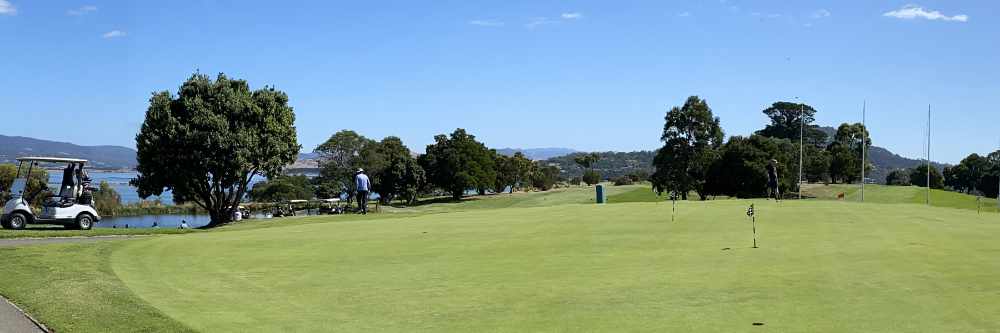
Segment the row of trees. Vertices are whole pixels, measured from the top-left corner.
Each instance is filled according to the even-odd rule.
[[[969,194],[982,195],[987,197],[996,198],[998,194],[1000,178],[1000,149],[985,156],[973,153],[961,161],[958,165],[945,167],[942,172],[931,166],[929,175],[931,188],[949,190]],[[897,186],[912,186],[928,187],[928,168],[925,164],[915,168],[894,170],[886,178],[886,184]]]
[[[936,168],[931,167],[928,174],[928,165],[920,165],[914,168],[893,170],[886,177],[886,184],[892,186],[909,186],[928,187],[928,180],[931,188],[936,189],[945,189],[945,184],[941,172]]]
[[[425,154],[415,156],[398,137],[391,136],[378,141],[366,137],[354,131],[344,130],[337,132],[315,150],[320,156],[320,175],[312,180],[302,176],[282,176],[257,184],[249,194],[252,200],[265,202],[295,199],[328,198],[352,195],[355,191],[354,177],[357,170],[364,169],[371,179],[373,192],[377,193],[385,204],[400,199],[412,205],[420,195],[444,194],[458,199],[471,191],[481,194],[519,191],[534,189],[545,191],[551,189],[559,179],[559,169],[532,161],[519,152],[509,156],[502,155],[489,148],[463,129],[457,129],[449,135],[439,135],[435,137],[435,143],[427,146]]]
[[[725,142],[719,118],[714,116],[707,102],[696,96],[690,96],[682,107],[674,107],[667,113],[661,140],[665,143],[654,159],[655,173],[650,177],[655,191],[676,193],[683,199],[687,199],[689,192],[696,192],[702,200],[711,196],[722,195],[738,197],[753,197],[765,194],[767,181],[765,168],[770,160],[778,160],[779,188],[782,192],[797,191],[800,147],[799,140],[801,132],[803,156],[802,167],[804,180],[812,182],[853,182],[860,179],[862,150],[867,151],[871,146],[870,135],[862,124],[841,124],[832,139],[814,123],[816,110],[809,105],[784,102],[776,102],[762,112],[772,120],[769,125],[749,137],[734,136]],[[865,166],[866,170],[873,168],[870,164]]]
[[[987,155],[983,156],[976,154],[972,154],[964,159],[957,165],[944,168],[943,175],[943,185],[953,190],[969,194],[980,194],[992,198],[996,198],[998,194],[1000,178],[1000,149]]]

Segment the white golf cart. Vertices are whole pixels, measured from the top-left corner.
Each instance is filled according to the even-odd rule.
[[[10,189],[10,198],[4,206],[3,213],[0,217],[0,225],[7,229],[23,229],[28,224],[53,224],[64,225],[66,228],[88,230],[101,218],[94,207],[92,193],[94,189],[90,187],[90,179],[84,170],[87,160],[45,157],[23,157],[17,159],[19,163],[16,177]],[[43,202],[41,212],[36,214],[30,203],[39,195],[44,192],[44,188],[38,190],[34,193],[28,193],[27,187],[32,171],[37,172],[46,166],[53,167],[64,167],[62,182],[57,191],[58,195],[49,195]]]

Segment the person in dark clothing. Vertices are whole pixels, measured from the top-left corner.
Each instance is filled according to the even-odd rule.
[[[776,200],[780,200],[780,194],[778,186],[778,173],[777,160],[772,159],[766,167],[768,180],[767,185],[767,194],[769,200],[773,196]]]
[[[359,208],[361,214],[367,214],[367,208],[371,187],[369,178],[365,174],[363,169],[358,169],[355,179],[356,185],[356,192],[357,200]]]

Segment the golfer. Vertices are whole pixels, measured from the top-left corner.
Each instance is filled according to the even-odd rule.
[[[776,159],[771,159],[766,167],[767,175],[768,179],[767,186],[768,200],[773,196],[776,200],[780,200],[780,193],[778,187],[778,176],[777,163],[778,163]]]
[[[356,194],[359,207],[361,214],[367,215],[367,204],[369,199],[370,187],[370,182],[368,176],[365,174],[363,169],[358,169],[355,179],[356,187]]]

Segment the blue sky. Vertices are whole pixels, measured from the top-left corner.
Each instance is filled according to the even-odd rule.
[[[862,102],[868,100],[868,121],[875,143],[910,157],[923,156],[926,110],[929,103],[935,109],[933,159],[954,163],[969,153],[994,151],[1000,140],[1000,38],[1000,3],[993,1],[744,1],[296,1],[290,3],[242,1],[66,1],[0,0],[0,133],[93,144],[132,145],[152,91],[173,90],[196,70],[247,79],[255,87],[272,84],[287,92],[296,111],[300,143],[309,151],[338,129],[354,129],[371,138],[399,135],[410,148],[420,152],[433,136],[462,126],[492,147],[567,147],[581,150],[622,151],[658,148],[664,113],[690,95],[706,97],[728,135],[745,135],[765,126],[764,105],[797,97],[819,109],[818,123],[829,125],[860,121]]]

